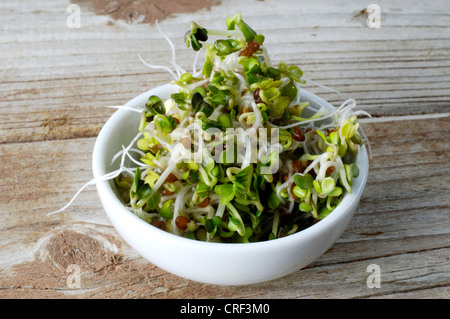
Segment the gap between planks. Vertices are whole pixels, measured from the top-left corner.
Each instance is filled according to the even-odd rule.
[[[436,119],[450,117],[450,112],[448,113],[442,113],[420,114],[411,115],[393,116],[383,116],[379,117],[361,118],[358,119],[358,122],[362,124],[367,123],[378,123],[382,122],[399,121],[420,120],[429,119]]]

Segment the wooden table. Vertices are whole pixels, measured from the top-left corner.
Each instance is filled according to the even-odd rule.
[[[48,217],[48,213],[65,205],[80,187],[92,178],[91,163],[92,149],[99,130],[114,110],[106,106],[121,105],[146,90],[165,83],[172,78],[167,72],[146,68],[139,59],[138,54],[151,63],[169,66],[170,48],[154,24],[114,20],[107,14],[98,14],[83,2],[78,29],[68,1],[1,1],[0,6],[0,156],[1,161],[0,188],[0,298],[343,298],[448,298],[450,281],[450,206],[450,116],[450,29],[449,4],[444,1],[376,1],[380,8],[380,28],[371,28],[366,24],[368,2],[353,0],[331,1],[248,1],[222,0],[220,4],[194,12],[175,14],[159,22],[160,27],[175,45],[178,65],[191,69],[194,53],[184,45],[183,36],[191,19],[211,28],[223,27],[225,18],[239,10],[247,22],[266,37],[266,44],[275,62],[283,61],[301,66],[306,77],[355,98],[360,109],[370,112],[373,117],[360,120],[371,146],[370,176],[358,210],[345,232],[333,247],[308,267],[284,278],[250,286],[226,287],[202,284],[176,277],[147,262],[126,244],[111,225],[102,208],[94,186],[86,188],[65,212]],[[339,95],[313,85],[305,86],[336,105],[342,101]],[[372,264],[379,268],[381,280],[379,288],[371,286]],[[74,271],[72,264],[78,265],[81,279],[77,287],[69,280]],[[136,11],[128,16],[139,21]]]

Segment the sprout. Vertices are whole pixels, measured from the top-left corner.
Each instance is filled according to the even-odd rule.
[[[294,177],[294,181],[297,186],[305,190],[309,190],[313,188],[313,181],[314,181],[313,177],[309,174],[304,174],[306,175],[295,175]]]
[[[208,185],[202,182],[198,183],[195,189],[195,194],[198,195],[199,198],[203,198],[208,197],[212,189],[211,186]]]
[[[192,109],[193,107],[193,112],[196,113],[200,112],[204,113],[206,117],[208,117],[213,113],[214,109],[211,105],[204,100],[204,98],[200,92],[196,92],[193,96],[191,101]]]
[[[160,196],[158,192],[152,192],[152,189],[149,184],[148,184],[141,179],[141,174],[139,166],[136,171],[133,183],[130,190],[130,203],[133,208],[142,208],[145,206],[146,211],[154,210],[157,208],[160,201]]]
[[[204,47],[205,57],[201,76],[197,76],[195,59],[192,73],[183,70],[173,62],[178,76],[171,83],[180,87],[166,102],[156,95],[150,96],[141,115],[138,134],[133,141],[138,147],[124,149],[119,172],[128,171],[130,176],[114,175],[117,188],[128,208],[147,222],[164,222],[166,230],[189,239],[219,242],[247,243],[290,235],[329,215],[341,201],[344,195],[351,192],[352,181],[360,174],[355,159],[363,140],[358,132],[357,115],[362,112],[350,112],[355,105],[354,100],[348,100],[331,112],[324,108],[312,108],[308,102],[300,101],[299,86],[304,83],[302,70],[297,66],[282,62],[273,67],[264,44],[265,38],[243,21],[240,13],[226,19],[226,30],[212,30],[192,22],[185,36],[186,45],[197,51]],[[258,129],[274,127],[279,129],[271,131],[266,145],[259,145],[257,163],[250,162],[247,148],[244,157],[226,143],[232,141],[232,146],[241,146],[243,142],[224,134],[227,129],[251,127]],[[125,168],[125,155],[139,167]],[[201,163],[192,159],[198,154],[206,156]],[[128,154],[132,150],[139,153],[140,161]],[[182,215],[187,223],[178,226],[176,221]],[[211,128],[222,136],[213,135]],[[276,144],[268,147],[276,138]],[[290,219],[286,221],[284,211]],[[306,110],[312,113],[306,117]],[[258,131],[259,137],[265,133]]]
[[[302,84],[305,83],[301,78],[303,74],[302,70],[297,66],[293,65],[286,65],[286,63],[281,62],[278,67],[279,71],[284,75],[288,77],[292,80]]]
[[[327,177],[320,182],[319,182],[316,180],[313,181],[314,190],[320,195],[318,196],[326,196],[331,192],[333,191],[336,185],[335,180],[331,177]]]
[[[280,129],[279,132],[279,139],[280,143],[284,149],[290,148],[292,144],[292,136],[290,132],[284,129]]]
[[[238,13],[233,16],[226,19],[226,23],[228,31],[229,30],[235,30],[236,28],[240,30],[244,36],[245,40],[248,42],[253,40],[257,35],[257,33],[251,28],[242,20],[242,16]],[[265,39],[260,37],[258,39],[259,41],[263,41]]]
[[[199,51],[202,46],[203,45],[199,42],[204,42],[208,40],[208,31],[204,28],[201,27],[194,22],[191,22],[191,26],[190,31],[186,32],[185,37],[185,42],[187,47],[192,46],[192,47],[195,51]]]
[[[176,128],[177,124],[176,120],[172,117],[159,114],[155,116],[154,121],[157,128],[159,130],[164,134],[166,135],[170,133]]]
[[[164,104],[160,98],[157,96],[153,95],[149,97],[148,102],[146,105],[147,110],[153,115],[161,114],[165,114],[166,112]]]
[[[313,209],[311,204],[305,203],[307,202],[302,201],[299,205],[299,210],[303,212],[309,212],[313,210],[311,209]]]
[[[252,227],[245,227],[245,233],[237,239],[237,242],[240,243],[248,243],[250,242],[249,239],[253,234],[254,232]]]
[[[232,126],[232,122],[231,115],[227,113],[224,113],[218,116],[217,121],[223,128],[231,128]]]
[[[207,29],[198,25],[197,23],[191,21],[190,26],[190,30],[186,32],[185,37],[185,42],[187,47],[193,46],[194,51],[199,51],[203,46],[202,42],[206,42],[209,35],[214,35],[230,37],[235,36],[241,36],[242,32],[229,31],[223,30],[219,30]]]
[[[144,177],[144,181],[152,187],[154,187],[155,182],[159,179],[160,175],[154,171],[150,170],[149,170],[145,178]]]
[[[272,226],[272,230],[269,236],[269,240],[271,240],[276,239],[278,235],[279,219],[279,211],[277,211],[275,212],[274,213]]]
[[[292,191],[294,195],[298,198],[303,199],[305,198],[308,192],[308,191],[296,185],[293,189]]]
[[[218,51],[215,53],[219,56],[223,56],[228,55],[239,50],[240,50],[240,48],[235,40],[231,39],[219,39],[221,40],[216,40],[214,43],[214,48]]]
[[[230,213],[228,227],[230,230],[237,231],[240,236],[245,236],[246,230],[245,224],[244,223],[239,213],[236,209],[232,204],[227,204],[226,206],[228,209]]]
[[[173,218],[173,212],[172,208],[173,200],[169,200],[164,203],[159,212],[160,215],[164,218],[169,219]]]
[[[292,101],[296,98],[298,94],[298,90],[297,87],[292,79],[290,79],[282,84],[279,89],[282,96],[286,96],[287,97]]]
[[[267,203],[269,208],[273,210],[274,209],[278,208],[280,204],[280,201],[276,193],[277,192],[273,192],[269,194],[268,201]]]

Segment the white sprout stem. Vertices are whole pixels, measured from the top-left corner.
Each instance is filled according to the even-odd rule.
[[[252,127],[256,129],[258,129],[261,125],[262,120],[262,116],[259,110],[251,93],[248,93],[241,98],[245,103],[246,101],[246,105],[250,104],[253,110],[255,116],[255,120],[254,123]]]
[[[184,208],[183,211],[184,212],[192,214],[199,214],[204,215],[206,214],[210,219],[213,215],[214,216],[215,209],[210,205],[209,205],[205,207],[198,207],[188,208]]]
[[[190,90],[192,90],[209,82],[211,80],[207,79],[203,79],[205,80],[201,80],[188,85],[187,84],[187,89]]]
[[[125,166],[124,165],[125,157],[126,154],[125,154],[135,143],[143,134],[142,132],[139,132],[133,139],[127,147],[123,150],[121,162],[121,167]]]
[[[302,80],[306,80],[305,81],[320,87],[335,93],[339,95],[345,100],[347,99],[344,94],[336,90],[326,86],[319,83],[306,78],[302,76]]]
[[[285,203],[286,201],[281,195],[281,191],[288,188],[291,182],[288,178],[283,184],[279,185],[276,189],[276,194],[281,203]]]
[[[173,43],[168,37],[165,33],[163,33],[157,21],[155,21],[155,23],[159,32],[160,32],[169,44],[171,48],[172,54],[172,59],[171,63],[172,65],[175,69],[177,73],[178,77],[182,76],[180,75],[186,72],[176,63],[176,51]]]
[[[212,35],[217,36],[236,37],[243,36],[243,35],[242,31],[238,30],[228,30],[212,29],[208,29],[208,35]]]
[[[142,63],[148,67],[154,69],[162,69],[166,71],[171,74],[174,78],[176,80],[178,80],[178,78],[176,74],[169,68],[165,66],[154,65],[147,63],[149,62],[144,61],[140,54],[138,52],[138,56]]]
[[[120,106],[107,106],[108,108],[119,109],[124,109],[132,111],[139,113],[142,113],[143,109],[137,109],[130,107],[122,105]]]
[[[311,170],[319,163],[320,163],[323,158],[328,158],[328,154],[327,153],[323,153],[325,154],[322,154],[313,160],[309,166],[307,166],[303,173],[306,174]]]
[[[118,170],[111,172],[97,178],[92,179],[86,183],[80,188],[66,205],[59,209],[54,211],[50,212],[47,216],[53,215],[64,211],[65,210],[70,206],[83,190],[89,186],[94,185],[98,182],[101,181],[112,179],[118,176],[123,170],[124,169],[118,169]]]
[[[359,127],[359,131],[361,135],[364,139],[366,141],[368,150],[369,158],[370,159],[372,159],[372,153],[370,143],[366,135],[361,126]]]
[[[175,169],[178,162],[176,161],[174,161],[168,166],[160,176],[152,189],[151,195],[153,195],[161,186],[165,181],[166,179],[170,174]]]
[[[339,176],[343,185],[348,192],[351,193],[352,191],[351,187],[348,182],[345,170],[344,165],[340,157],[336,157],[336,162],[338,166],[339,172]]]
[[[337,168],[338,164],[334,161],[326,161],[325,163],[321,163],[319,170],[319,172],[316,177],[316,179],[319,183],[320,182],[325,178],[327,169],[331,167],[333,167]]]
[[[201,73],[199,70],[197,73],[197,64],[199,59],[200,53],[204,50],[200,50],[196,52],[193,63],[192,68],[192,72],[193,76],[195,76]]]
[[[218,216],[222,218],[223,215],[225,211],[225,207],[227,207],[223,204],[222,203],[221,199],[220,201],[216,212],[216,216]]]
[[[275,236],[276,238],[278,233],[279,216],[279,210],[276,210],[274,213],[273,219],[272,232]]]
[[[134,159],[131,155],[126,149],[124,146],[122,146],[123,150],[123,154],[124,154],[133,162],[137,165],[141,167],[148,167],[148,165],[136,160],[137,159]]]
[[[269,55],[266,48],[263,46],[261,46],[261,48],[263,52],[264,61],[265,61],[268,67],[272,66],[271,59],[269,56]]]

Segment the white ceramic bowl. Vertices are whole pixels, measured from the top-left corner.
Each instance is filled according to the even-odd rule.
[[[351,194],[347,194],[335,210],[323,220],[300,232],[286,237],[264,242],[238,244],[202,242],[177,236],[157,228],[145,222],[125,208],[117,195],[113,181],[98,181],[96,185],[103,206],[112,224],[127,243],[147,260],[162,269],[181,277],[200,282],[223,285],[239,285],[256,283],[276,279],[294,272],[310,264],[330,248],[343,232],[357,208],[367,180],[369,163],[366,148],[362,147],[357,159],[360,174],[354,181]],[[93,153],[93,177],[98,178],[118,167],[110,167],[111,160],[116,153],[129,144],[138,131],[140,114],[123,108],[114,113],[104,126],[98,136]],[[165,85],[141,94],[125,105],[135,108],[144,108],[149,96],[155,94],[164,99],[177,90],[175,86]],[[329,103],[309,92],[300,90],[301,100],[310,102],[314,106],[323,105],[333,108]]]

